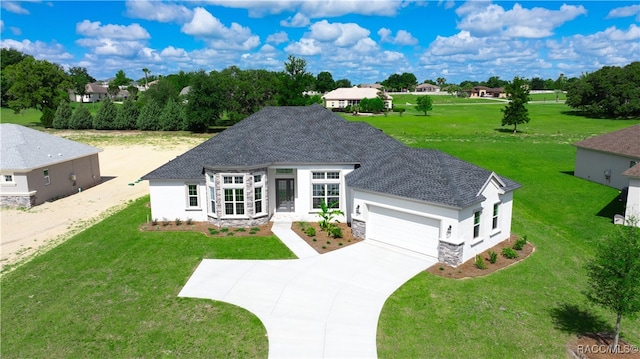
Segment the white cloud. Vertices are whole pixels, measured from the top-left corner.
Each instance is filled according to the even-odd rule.
[[[55,63],[59,63],[73,59],[73,56],[65,50],[64,46],[56,42],[48,43],[37,41],[33,42],[29,40],[18,41],[11,39],[0,40],[0,48],[11,48],[31,55],[38,59],[46,60]]]
[[[180,5],[164,3],[160,1],[138,0],[128,0],[126,3],[126,15],[132,17],[161,22],[170,22],[183,23],[190,20],[193,15],[192,11],[184,6]]]
[[[286,12],[297,12],[309,18],[335,17],[350,14],[388,16],[396,15],[401,8],[406,7],[407,1],[391,0],[378,0],[374,1],[366,0],[352,0],[348,1],[340,0],[275,0],[271,1],[251,0],[238,0],[234,1],[224,0],[207,0],[206,3],[233,8],[247,9],[250,17],[262,17],[266,15],[280,14]]]
[[[457,24],[459,29],[468,31],[475,36],[492,36],[500,33],[512,37],[539,38],[551,36],[555,28],[586,13],[584,6],[576,6],[563,4],[558,11],[537,7],[528,10],[516,3],[510,11],[496,4],[475,2],[469,2],[458,8],[456,12],[463,19]]]
[[[405,30],[399,30],[394,38],[392,35],[392,31],[386,28],[381,28],[378,32],[381,42],[387,42],[402,46],[409,45],[414,45],[418,44],[418,41],[412,34]]]
[[[359,39],[358,41],[353,48],[353,50],[362,53],[370,53],[377,50],[378,48],[376,42],[369,38]]]
[[[285,48],[285,52],[290,54],[297,55],[311,56],[320,54],[322,51],[322,49],[314,39],[306,38],[302,38],[300,41],[290,44]]]
[[[131,57],[137,54],[142,49],[145,47],[143,43],[139,41],[118,40],[106,39],[85,38],[76,40],[76,42],[79,46],[90,48],[92,52],[98,55]]]
[[[114,25],[112,24],[102,25],[100,21],[92,22],[85,20],[76,24],[76,33],[88,37],[109,39],[130,40],[138,40],[149,39],[150,37],[149,33],[142,27],[136,23],[129,25]]]
[[[277,52],[277,49],[273,46],[269,44],[266,44],[262,46],[259,51],[263,53],[272,53]]]
[[[640,21],[640,5],[629,5],[631,6],[626,6],[613,9],[608,14],[607,18],[613,18],[630,17],[635,16],[635,21]]]
[[[30,14],[30,12],[22,6],[21,2],[15,1],[1,1],[0,3],[1,7],[7,11],[18,14],[22,15],[26,15]]]
[[[293,17],[289,17],[285,20],[280,20],[280,25],[284,27],[303,27],[307,26],[311,23],[310,22],[309,18],[304,15],[300,13],[296,13]]]
[[[160,52],[160,55],[164,58],[183,58],[187,56],[187,52],[184,49],[180,48],[176,48],[172,46],[168,46]]]
[[[392,31],[390,29],[384,28],[380,28],[377,33],[380,37],[380,41],[383,42],[391,42],[393,41],[391,35],[392,35]]]
[[[369,37],[370,31],[354,23],[330,23],[325,20],[311,24],[309,37],[322,42],[331,42],[335,45],[341,47],[355,45],[359,40]]]
[[[269,43],[280,44],[289,41],[288,35],[286,32],[282,31],[270,35],[266,38],[266,42]]]
[[[209,40],[208,42],[211,47],[219,49],[229,49],[248,50],[259,46],[260,40],[258,36],[252,34],[251,29],[234,22],[227,28],[220,20],[215,17],[204,8],[199,7],[194,10],[194,15],[191,21],[182,26],[182,32],[186,34],[204,38]]]

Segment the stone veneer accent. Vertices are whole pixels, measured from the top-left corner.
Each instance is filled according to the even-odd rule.
[[[352,218],[351,227],[352,233],[354,237],[361,239],[365,239],[366,233],[366,222]]]
[[[30,208],[35,206],[36,200],[35,194],[31,195],[2,195],[0,198],[0,207],[19,208]]]
[[[446,242],[440,241],[438,247],[438,261],[453,266],[457,266],[462,263],[463,254],[463,250],[464,242],[458,245],[452,244]]]
[[[262,205],[264,210],[268,210],[269,204],[267,173],[267,168],[260,168],[249,171],[237,171],[229,170],[212,172],[207,170],[206,175],[208,181],[210,175],[214,175],[214,182],[216,197],[216,217],[208,216],[208,222],[219,227],[249,227],[262,225],[268,223],[269,219],[269,215],[265,213],[256,216],[255,212],[254,197],[254,175],[261,174],[263,177],[263,182]],[[245,204],[245,216],[249,218],[224,218],[223,211],[223,201],[224,191],[221,173],[235,175],[242,175],[244,179],[243,181]],[[207,181],[208,187],[211,183]]]

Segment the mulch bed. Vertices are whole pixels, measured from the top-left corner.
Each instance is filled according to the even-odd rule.
[[[618,353],[612,353],[609,347],[613,341],[612,335],[599,333],[590,333],[578,337],[578,338],[567,346],[567,350],[569,357],[579,359],[611,359],[615,358],[636,359],[640,359],[640,348],[637,347],[620,340],[618,344]]]
[[[518,257],[514,259],[508,259],[501,254],[503,248],[512,247],[515,242],[518,238],[512,234],[510,238],[479,254],[485,259],[486,269],[480,269],[475,266],[475,258],[472,258],[457,267],[453,267],[443,263],[438,263],[428,268],[427,272],[443,277],[449,278],[460,279],[470,278],[484,276],[500,270],[525,259],[535,251],[535,247],[528,241],[521,251],[516,251]],[[489,263],[489,251],[493,251],[498,254],[496,263]]]
[[[207,222],[193,222],[190,224],[183,222],[177,224],[173,221],[159,221],[155,224],[150,223],[145,223],[140,226],[140,230],[154,232],[179,231],[185,231],[200,232],[207,236],[212,237],[250,236],[270,236],[274,234],[271,232],[272,222],[268,222],[267,224],[260,226],[241,228],[233,228],[223,229],[211,224]]]
[[[292,230],[312,247],[320,254],[326,253],[338,249],[343,248],[349,245],[362,241],[360,238],[353,237],[351,229],[346,223],[336,223],[335,225],[341,228],[343,236],[342,238],[334,238],[328,235],[328,233],[320,230],[319,224],[316,222],[296,222],[292,224]],[[303,228],[306,228],[311,227],[315,228],[316,236],[309,236],[305,233]]]

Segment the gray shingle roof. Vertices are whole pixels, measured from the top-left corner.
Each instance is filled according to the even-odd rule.
[[[14,124],[0,124],[0,168],[4,171],[27,171],[99,153],[100,149],[22,126]]]
[[[485,198],[477,195],[490,176],[492,172],[476,166],[439,151],[409,148],[375,128],[365,123],[347,121],[319,105],[303,107],[267,107],[148,174],[142,179],[202,179],[203,168],[230,168],[266,166],[271,164],[340,163],[356,164],[361,166],[346,176],[346,184],[355,188],[463,208]],[[505,184],[505,192],[516,188],[520,185],[503,177],[499,177]]]

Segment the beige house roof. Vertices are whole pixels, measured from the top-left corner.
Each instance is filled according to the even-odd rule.
[[[627,156],[640,159],[640,124],[620,130],[593,137],[584,140],[574,144],[576,147],[600,151],[615,154]],[[630,169],[633,169],[639,166],[636,166]]]
[[[353,87],[351,88],[339,88],[328,93],[323,96],[323,99],[328,100],[360,100],[366,98],[374,98],[378,97],[379,90],[374,88],[361,88]],[[393,98],[387,94],[387,99],[391,100]]]
[[[430,88],[437,89],[441,88],[439,86],[428,83],[424,83],[417,86],[416,85],[416,89],[425,88]]]

